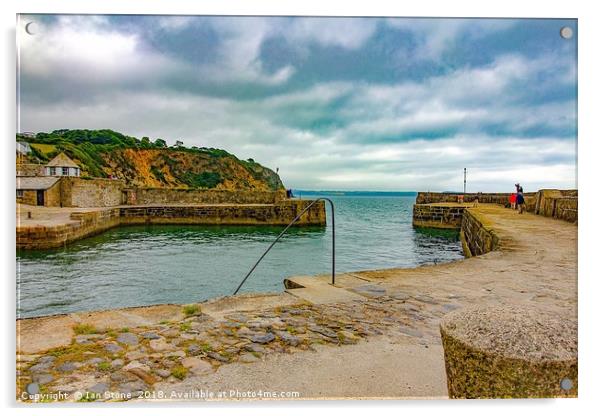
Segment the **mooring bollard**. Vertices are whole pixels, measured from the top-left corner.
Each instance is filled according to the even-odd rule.
[[[555,314],[532,308],[509,306],[505,307],[472,307],[452,312],[443,318],[440,328],[444,352],[449,398],[532,398],[577,397],[577,317]]]

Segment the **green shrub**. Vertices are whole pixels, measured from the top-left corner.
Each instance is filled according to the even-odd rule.
[[[180,179],[189,186],[195,188],[214,188],[218,185],[223,182],[221,175],[217,172],[210,172],[206,171],[198,174],[191,172],[186,172],[182,175]]]
[[[167,181],[163,173],[160,169],[155,166],[152,166],[150,169],[151,174],[157,179],[163,183],[166,183]]]
[[[205,352],[205,353],[213,351],[213,347],[210,345],[206,343],[204,343],[200,345],[201,351]]]
[[[185,367],[181,365],[177,365],[173,367],[171,371],[171,375],[180,380],[184,379],[188,373],[188,369]]]
[[[97,368],[100,371],[109,371],[111,368],[111,364],[108,362],[105,361],[98,363]]]
[[[200,313],[200,308],[198,305],[194,304],[189,304],[191,305],[186,305],[183,307],[183,311],[184,315],[189,316],[191,316],[197,314],[199,311]]]
[[[72,329],[76,335],[81,335],[94,334],[98,333],[98,330],[93,326],[89,324],[76,324]]]

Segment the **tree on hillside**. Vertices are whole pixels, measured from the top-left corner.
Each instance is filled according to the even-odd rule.
[[[167,147],[167,144],[165,140],[159,138],[155,140],[154,144],[156,147],[160,147],[164,148]]]

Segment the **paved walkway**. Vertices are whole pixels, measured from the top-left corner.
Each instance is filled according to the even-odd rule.
[[[16,225],[19,227],[44,226],[57,226],[67,224],[76,224],[80,221],[71,219],[71,213],[80,212],[101,211],[109,208],[68,208],[35,206],[16,203]]]
[[[522,304],[575,316],[577,312],[577,227],[572,224],[531,214],[518,215],[515,211],[492,205],[481,204],[476,210],[501,239],[500,250],[481,256],[442,265],[349,273],[337,276],[337,289],[327,285],[330,276],[291,279],[306,288],[289,289],[283,294],[231,297],[187,307],[168,305],[19,321],[21,354],[17,361],[19,390],[41,391],[90,392],[88,400],[122,400],[144,394],[151,399],[204,399],[199,392],[214,393],[214,399],[316,398],[411,398],[446,397],[446,381],[438,327],[441,316],[465,305]]]

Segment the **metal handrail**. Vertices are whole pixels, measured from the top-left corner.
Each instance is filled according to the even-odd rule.
[[[328,198],[321,197],[312,201],[308,206],[304,208],[302,212],[295,217],[284,229],[272,243],[257,261],[244,278],[232,295],[236,295],[245,282],[261,261],[292,225],[300,219],[302,215],[308,211],[315,203],[321,200],[329,202],[331,208],[332,228],[332,261],[331,280],[331,284],[335,285],[335,228],[334,205],[332,201]]]

